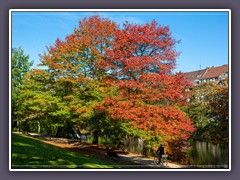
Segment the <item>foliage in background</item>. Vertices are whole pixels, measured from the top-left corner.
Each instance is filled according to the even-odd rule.
[[[224,143],[228,142],[228,131],[229,133],[228,124],[229,124],[228,117],[228,102],[229,104],[228,97],[228,78],[217,83],[215,82],[204,83],[197,86],[192,89],[193,94],[190,99],[189,105],[187,107],[187,112],[189,116],[193,121],[196,127],[197,127],[197,131],[193,134],[193,138],[199,140],[206,140],[215,143]]]
[[[12,60],[11,58],[12,64],[12,87],[16,87],[22,84],[22,80],[23,80],[25,74],[29,71],[31,66],[33,65],[33,61],[29,61],[29,55],[24,54],[24,50],[20,47],[18,48],[12,48]]]
[[[24,76],[30,69],[33,64],[33,61],[29,61],[30,57],[24,53],[24,50],[20,47],[16,48],[12,48],[11,57],[12,57],[11,62],[12,67],[11,68],[12,71],[11,72],[12,82],[11,80],[12,86],[11,88],[12,92],[12,112],[12,121],[13,127],[20,126],[19,122],[20,120],[20,118],[16,112],[19,107],[19,100],[20,102],[19,96],[21,93],[20,87],[21,87]]]

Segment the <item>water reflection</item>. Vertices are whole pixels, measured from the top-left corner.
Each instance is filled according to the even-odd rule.
[[[228,165],[229,161],[229,150],[228,145],[213,144],[208,142],[201,142],[197,141],[193,143],[193,148],[191,152],[192,159],[191,160],[191,165]]]

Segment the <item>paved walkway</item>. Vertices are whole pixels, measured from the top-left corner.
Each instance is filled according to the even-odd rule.
[[[134,154],[122,154],[118,153],[119,155],[122,159],[122,160],[126,160],[131,161],[135,163],[143,165],[144,167],[151,168],[184,168],[184,166],[182,165],[180,165],[176,163],[168,162],[168,165],[166,167],[159,165],[155,165],[154,162],[152,158],[145,157],[140,155]]]

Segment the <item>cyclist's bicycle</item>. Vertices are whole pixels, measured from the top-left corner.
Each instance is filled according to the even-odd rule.
[[[168,158],[167,160],[168,155],[167,154],[163,154],[160,162],[159,163],[158,154],[155,154],[154,157],[154,164],[157,164],[155,165],[159,164],[163,166],[167,166],[168,164]]]

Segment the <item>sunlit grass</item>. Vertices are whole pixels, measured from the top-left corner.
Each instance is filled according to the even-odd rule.
[[[121,166],[115,162],[103,161],[81,154],[79,154],[42,142],[40,140],[30,137],[12,133],[12,168],[28,169],[37,168],[41,169],[58,168],[103,168],[118,168]]]

